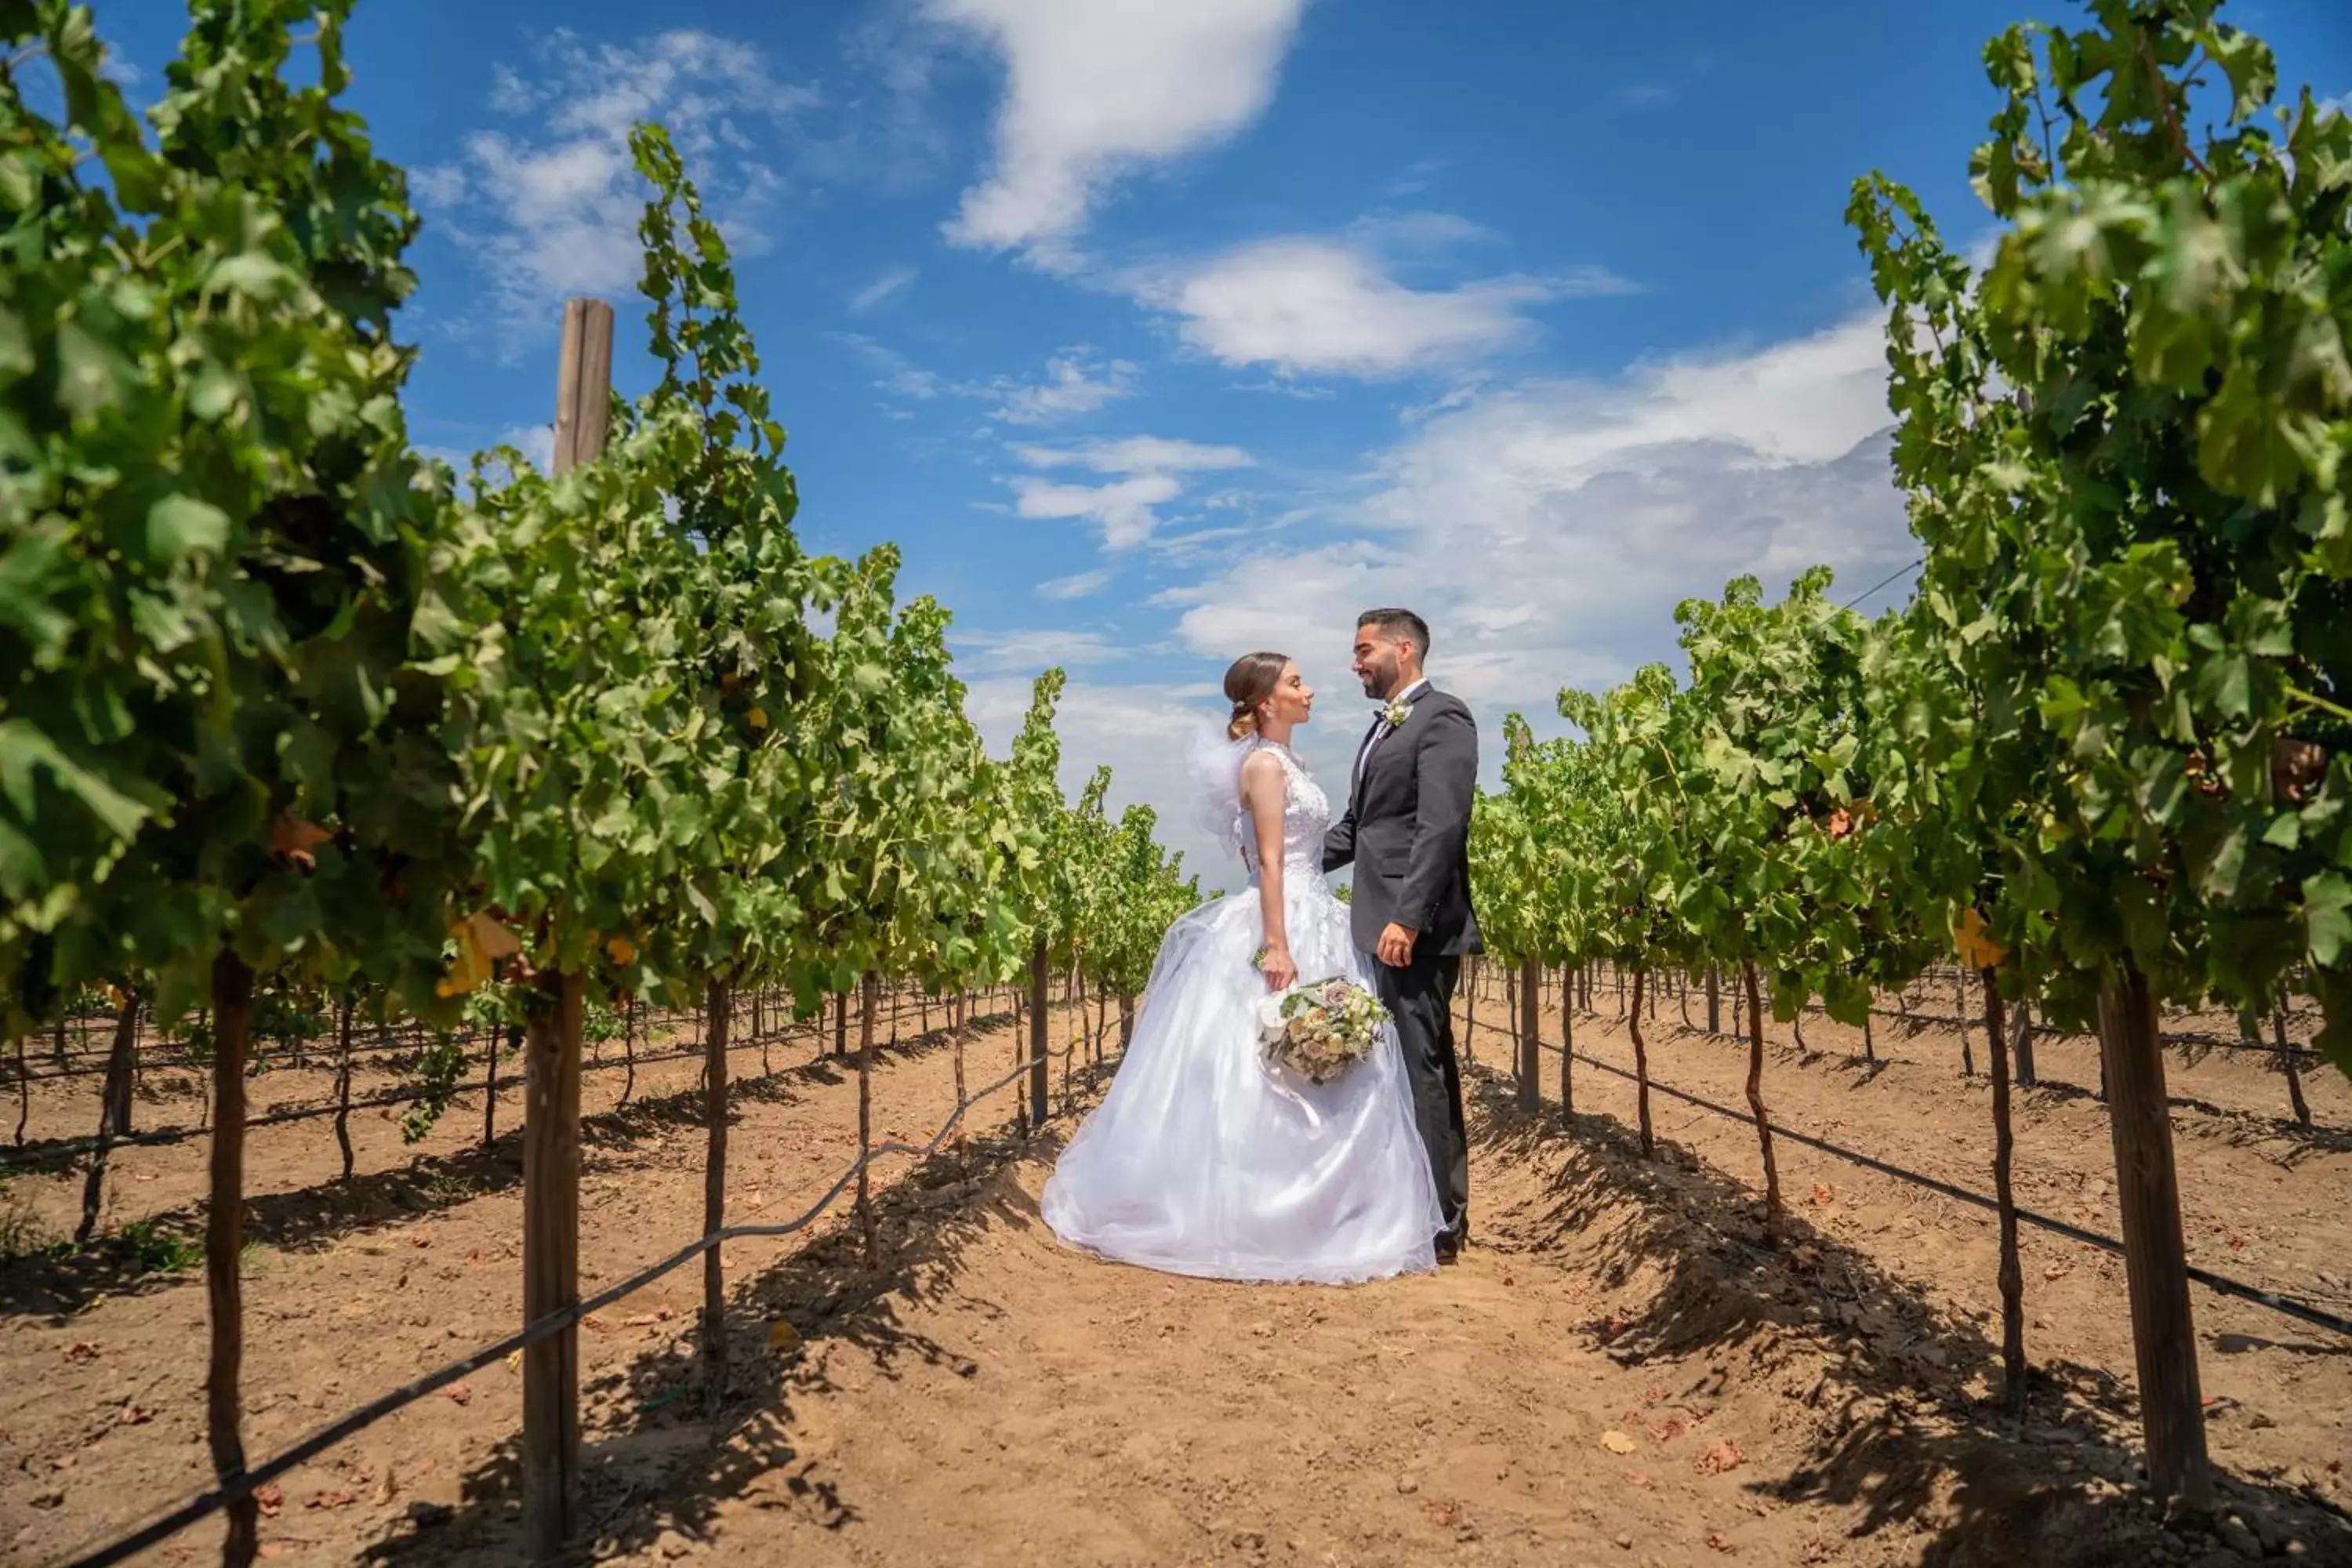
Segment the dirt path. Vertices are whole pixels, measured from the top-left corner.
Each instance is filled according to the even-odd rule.
[[[2174,1116],[2185,1237],[2191,1263],[2352,1316],[2352,1142],[2337,1131],[2189,1106]],[[1956,1041],[1934,1035],[1879,1047],[1895,1059],[1873,1069],[1842,1053],[1860,1038],[1814,1023],[1805,1031],[1815,1054],[1769,1045],[1763,1090],[1774,1121],[1927,1176],[1990,1194],[1992,1137],[1989,1083],[1959,1076]],[[2255,1305],[2192,1286],[2212,1449],[2224,1462],[2275,1476],[2345,1453],[2352,1405],[2352,1344]],[[1782,1139],[1775,1145],[1785,1197],[1808,1228],[1873,1258],[1928,1290],[1941,1313],[1998,1330],[1998,1237],[1992,1215]],[[2128,1380],[2134,1365],[2122,1259],[2028,1226],[2021,1233],[2029,1357],[2071,1381]],[[2106,1112],[2092,1095],[2063,1079],[2016,1096],[2014,1182],[2019,1205],[2109,1236],[2119,1234]],[[1745,1046],[1685,1030],[1664,1017],[1645,1029],[1654,1078],[1744,1112]],[[1653,1098],[1658,1137],[1759,1194],[1761,1160],[1753,1127],[1664,1097]],[[1577,1064],[1578,1110],[1630,1127],[1637,1118],[1633,1084]],[[2172,1075],[2175,1095],[2235,1098],[2250,1073],[2214,1055]],[[1578,1020],[1578,1049],[1630,1073],[1634,1060],[1623,1026],[1606,1016]],[[1953,1380],[1971,1397],[1996,1393],[1997,1367]],[[1812,1303],[1831,1318],[1856,1312],[1832,1285]],[[2312,1085],[2319,1104],[2343,1101],[2343,1079]],[[1557,1100],[1558,1055],[1545,1052],[1546,1094]],[[1547,1010],[1541,1029],[1548,1042],[1560,1038],[1559,1014]],[[1499,1036],[1477,1043],[1490,1059],[1507,1054]],[[2044,1072],[2077,1068],[2072,1044]]]
[[[413,1162],[396,1166],[397,1132],[368,1118],[360,1183],[348,1192],[331,1184],[340,1162],[322,1123],[300,1123],[256,1134],[256,1199],[246,1264],[247,1452],[266,1455],[344,1411],[511,1329],[520,1303],[520,1144],[511,1131],[483,1153],[461,1106]],[[35,1258],[9,1266],[0,1363],[16,1374],[0,1386],[0,1537],[14,1562],[47,1562],[200,1489],[210,1479],[203,1437],[205,1300],[200,1270],[105,1273]],[[281,1549],[319,1545],[320,1562],[346,1561],[354,1529],[369,1538],[406,1519],[439,1519],[462,1501],[469,1475],[505,1446],[519,1419],[519,1379],[510,1368],[484,1373],[371,1429],[317,1468],[288,1476],[271,1536]],[[641,1079],[634,1104],[590,1120],[583,1176],[581,1257],[585,1291],[671,1252],[699,1231],[704,1132],[690,1064],[672,1064]],[[852,1065],[827,1057],[768,1080],[740,1084],[730,1142],[730,1218],[786,1218],[814,1199],[855,1155],[856,1077]],[[603,1318],[591,1318],[583,1337],[583,1384],[592,1421],[682,1405],[700,1280],[684,1269]],[[943,1030],[878,1056],[873,1121],[877,1139],[927,1139],[955,1104],[953,1058]],[[200,1145],[125,1152],[123,1209],[184,1222]],[[998,1076],[1012,1060],[1009,1018],[979,1025],[968,1051],[971,1087]],[[791,1251],[791,1240],[742,1242],[728,1250],[729,1268],[749,1275]],[[202,1561],[214,1550],[203,1528],[152,1553],[155,1562]],[[1011,1114],[1009,1092],[978,1113],[983,1126]],[[652,1346],[662,1348],[662,1371],[634,1365]],[[898,1161],[877,1171],[884,1184],[905,1174]]]
[[[1578,1118],[1563,1128],[1549,1056],[1546,1111],[1523,1117],[1493,1073],[1474,1074],[1474,1246],[1458,1268],[1349,1291],[1188,1281],[1089,1261],[1058,1248],[1034,1215],[1064,1120],[1025,1145],[999,1135],[906,1173],[880,1203],[887,1268],[867,1269],[850,1229],[730,1250],[737,1400],[714,1427],[695,1414],[689,1386],[696,1280],[682,1273],[583,1334],[592,1530],[582,1558],[759,1563],[1601,1563],[2231,1564],[2268,1555],[2352,1563],[2338,1460],[2352,1412],[2352,1349],[2249,1306],[2196,1299],[2230,1527],[2168,1534],[2136,1494],[2122,1270],[2074,1243],[2027,1238],[2029,1350],[2047,1373],[2021,1426],[2000,1412],[1992,1226],[1972,1210],[1784,1143],[1781,1170],[1795,1212],[1769,1245],[1759,1222],[1753,1131],[1685,1107],[1660,1105],[1661,1159],[1633,1147],[1629,1087],[1580,1068]],[[504,1187],[254,1254],[250,1447],[263,1452],[512,1321],[520,1196]],[[38,1373],[0,1391],[9,1460],[0,1501],[14,1561],[39,1562],[201,1481],[201,1291],[181,1281],[87,1302],[54,1322],[20,1311],[0,1331],[5,1365]],[[488,1564],[513,1561],[515,1377],[497,1370],[373,1431],[286,1486],[264,1539],[287,1562]],[[2315,1292],[2352,1252],[2347,1155],[2317,1140],[2244,1135],[2241,1114],[2186,1110],[2179,1138],[2192,1258]],[[1990,1137],[1983,1088],[1957,1078],[1957,1042],[1923,1036],[1875,1077],[1777,1053],[1766,1083],[1779,1119],[1922,1171],[1982,1187]],[[591,1157],[582,1257],[608,1279],[693,1234],[702,1135],[689,1105],[612,1125]],[[845,1163],[854,1128],[855,1080],[820,1068],[742,1100],[733,1137],[737,1215],[795,1208]],[[2021,1197],[2064,1217],[2112,1229],[2104,1118],[2095,1102],[2053,1089],[2021,1103]],[[877,1074],[877,1127],[923,1134],[953,1100],[950,1060],[935,1043],[909,1047]],[[1659,1042],[1660,1078],[1736,1104],[1737,1049],[1689,1037]],[[1011,1061],[1002,1029],[971,1048],[974,1082]],[[1614,1028],[1580,1018],[1579,1047],[1629,1060]],[[208,1526],[152,1560],[206,1560]]]

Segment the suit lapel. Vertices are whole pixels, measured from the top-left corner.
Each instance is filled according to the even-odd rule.
[[[1386,759],[1402,753],[1402,741],[1420,717],[1421,707],[1433,693],[1433,689],[1424,686],[1409,701],[1410,710],[1404,721],[1372,746],[1369,757],[1363,760],[1357,787],[1360,798],[1368,794],[1371,779]],[[1373,733],[1378,733],[1379,722],[1376,719]]]

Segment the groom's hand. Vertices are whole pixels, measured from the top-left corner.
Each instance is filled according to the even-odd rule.
[[[1377,957],[1385,966],[1401,968],[1410,965],[1418,933],[1414,929],[1392,921],[1386,924],[1380,936],[1377,947]]]

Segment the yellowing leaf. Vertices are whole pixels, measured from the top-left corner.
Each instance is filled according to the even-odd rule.
[[[271,840],[273,851],[307,868],[315,868],[315,858],[312,852],[316,846],[332,838],[332,833],[310,822],[282,812],[272,821]]]
[[[633,942],[625,936],[616,935],[608,940],[604,945],[607,955],[615,966],[625,967],[635,963],[637,956],[637,950]]]
[[[457,950],[450,973],[436,984],[436,994],[446,998],[469,994],[489,978],[496,960],[520,952],[520,942],[514,933],[493,916],[482,911],[450,927]]]
[[[1601,1438],[1601,1445],[1611,1453],[1622,1456],[1635,1452],[1638,1447],[1637,1441],[1624,1432],[1615,1429],[1609,1429],[1603,1433]]]
[[[801,1337],[790,1323],[782,1320],[774,1320],[770,1324],[768,1342],[770,1350],[780,1352],[792,1351],[801,1343]]]
[[[514,956],[520,952],[520,939],[501,921],[485,911],[470,917],[467,923],[474,931],[475,940],[488,957],[493,960]]]
[[[1955,934],[1959,956],[1966,967],[1976,970],[1997,968],[2006,956],[2006,951],[1990,936],[1982,914],[1972,907],[1964,912]]]
[[[770,721],[763,707],[754,706],[749,712],[748,719],[752,727],[756,729],[765,729]]]

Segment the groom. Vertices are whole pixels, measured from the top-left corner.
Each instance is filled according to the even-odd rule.
[[[1463,954],[1482,951],[1470,900],[1467,842],[1477,763],[1475,725],[1465,703],[1431,687],[1422,670],[1431,643],[1427,625],[1409,609],[1383,608],[1364,612],[1355,633],[1353,669],[1379,708],[1356,757],[1346,813],[1329,830],[1324,848],[1325,871],[1356,864],[1351,915],[1354,942],[1370,958],[1382,1001],[1395,1019],[1420,1132],[1431,1163],[1446,1228],[1436,1238],[1440,1262],[1453,1262],[1466,1237],[1468,1161],[1450,1005]]]

